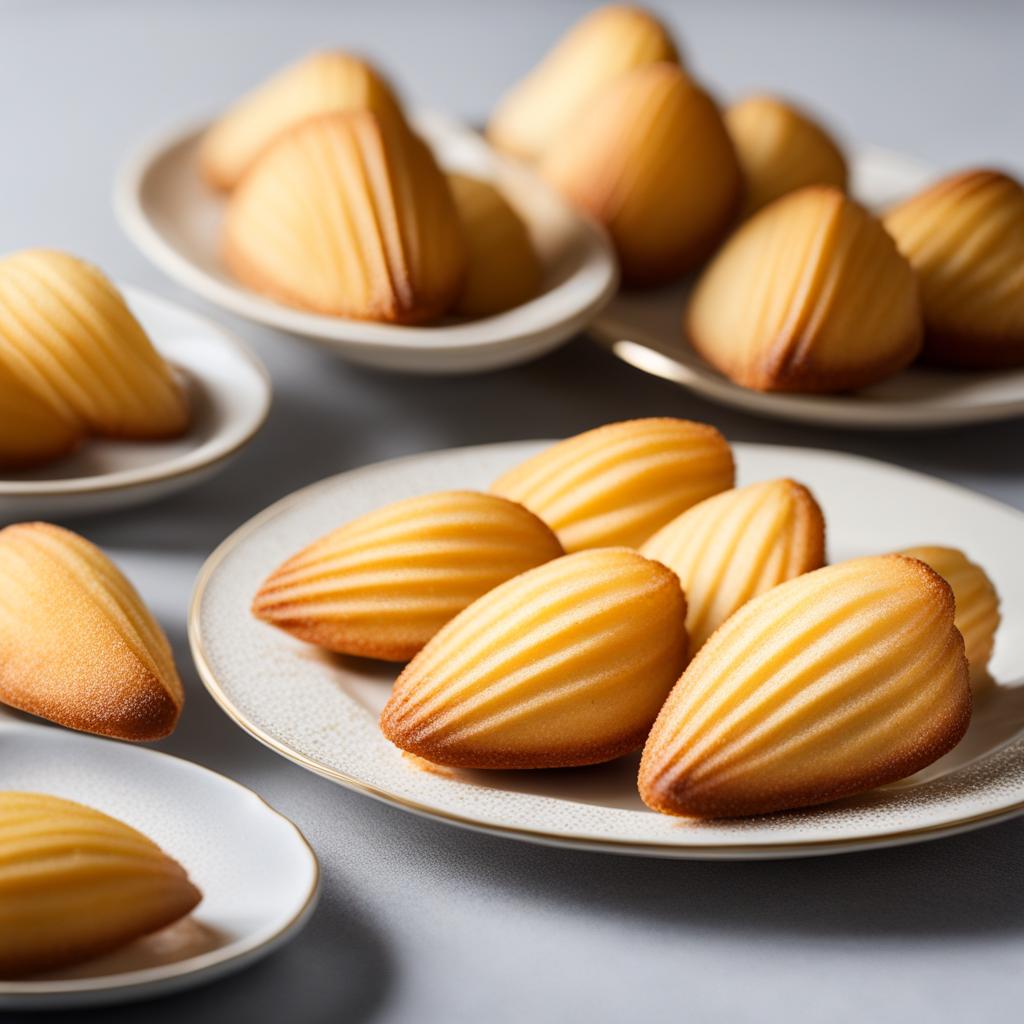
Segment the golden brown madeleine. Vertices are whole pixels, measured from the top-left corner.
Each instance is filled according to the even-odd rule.
[[[525,505],[553,528],[567,551],[612,545],[639,546],[661,527],[697,503],[734,485],[734,465],[731,449],[721,434],[709,425],[672,418],[648,418],[608,424],[557,443],[506,472],[491,487],[492,492]]]
[[[814,184],[830,185],[846,191],[848,171],[843,154],[827,131],[807,114],[792,104],[774,96],[754,95],[732,106],[725,111],[725,123],[738,155],[746,187],[744,214],[748,215],[787,193]]]
[[[370,110],[383,120],[404,124],[401,107],[388,82],[371,64],[353,55],[341,52],[318,52],[284,69],[235,104],[205,132],[200,149],[200,166],[205,179],[216,188],[227,190],[233,189],[262,152],[278,137],[290,128],[310,118],[327,113],[351,110]]]
[[[324,314],[400,323],[418,323],[438,317],[450,307],[460,291],[465,267],[465,247],[450,187],[425,144],[407,131],[390,128],[367,111],[328,115],[307,122],[282,136],[256,163],[229,198],[224,229],[224,255],[229,268],[246,285],[290,305]]]
[[[0,977],[12,978],[71,965],[111,951],[135,939],[165,927],[189,913],[202,899],[200,891],[190,882],[184,869],[147,837],[117,819],[76,802],[45,794],[0,791]]]
[[[48,250],[24,250],[0,260],[0,361],[11,375],[51,407],[58,418],[79,425],[90,432],[113,437],[153,440],[178,435],[189,425],[189,407],[184,392],[113,284],[98,268],[69,254]]]
[[[640,8],[621,5],[606,5],[590,13],[573,26],[535,69],[503,97],[489,122],[487,132],[490,141],[499,148],[527,159],[537,158],[569,129],[608,85],[635,68],[662,61],[678,62],[676,47],[666,29],[648,12]]]
[[[15,375],[0,356],[0,469],[15,469],[29,467],[53,460],[68,453],[75,448],[81,439],[82,433],[77,422],[62,415]]]
[[[725,620],[749,600],[787,580],[823,566],[826,528],[821,510],[807,487],[789,479],[776,479],[726,491],[699,503],[662,528],[640,548],[642,554],[667,566],[677,574],[688,600],[687,628],[694,653]]]
[[[624,548],[608,548],[565,556],[512,579],[482,597],[445,626],[403,671],[380,718],[383,734],[400,748],[439,764],[470,768],[546,768],[598,763],[627,753],[641,745],[664,699],[686,661],[685,598],[673,572]]]
[[[832,392],[856,389],[877,382],[909,365],[920,351],[922,328],[920,306],[913,272],[879,221],[836,189],[815,185],[782,197],[741,225],[715,256],[698,281],[686,313],[685,329],[692,345],[704,359],[741,386],[763,391]]]
[[[940,546],[921,546],[906,549],[899,553],[923,561],[942,576],[951,587],[955,600],[955,625],[964,637],[966,652],[971,674],[972,687],[978,692],[992,683],[988,667],[1000,621],[999,598],[994,586],[982,568],[969,560],[959,549]]]
[[[545,155],[539,170],[561,193],[607,227],[617,252],[624,280],[630,284],[654,284],[680,276],[705,260],[724,235],[739,209],[742,190],[740,164],[714,101],[674,64],[655,64],[633,71],[610,86],[563,132]]]
[[[449,620],[489,590],[520,573],[564,554],[552,529],[520,505],[493,495],[465,491],[429,494],[399,501],[363,516],[322,537],[279,567],[263,584],[253,602],[253,614],[299,638],[337,652],[398,661],[409,660]]]
[[[893,555],[857,559],[820,569],[779,585],[742,606],[701,648],[669,696],[646,743],[639,775],[640,795],[651,808],[667,813],[713,817],[759,814],[827,802],[911,775],[954,747],[967,729],[971,708],[971,692],[963,639],[954,625],[953,594],[943,579],[919,560]]]
[[[915,270],[921,287],[925,326],[924,358],[933,363],[967,370],[1024,366],[1024,189],[1019,182],[1001,172],[977,169],[947,177],[889,212],[883,222]]]
[[[153,740],[171,733],[177,722],[185,698],[167,639],[131,584],[98,548],[70,531],[45,523],[21,523],[0,530],[0,702],[73,729],[134,741]]]
[[[453,311],[466,317],[483,317],[499,313],[529,301],[540,292],[542,279],[541,263],[525,224],[513,207],[493,184],[464,175],[454,174],[448,176],[468,251],[466,277]]]

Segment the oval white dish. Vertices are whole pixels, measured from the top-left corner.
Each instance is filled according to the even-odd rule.
[[[309,339],[354,362],[385,369],[430,374],[467,373],[512,365],[537,357],[578,333],[610,298],[618,285],[617,265],[602,229],[577,213],[523,165],[497,155],[480,136],[454,120],[433,112],[414,117],[415,127],[431,145],[445,169],[459,170],[497,181],[524,218],[545,261],[545,290],[540,296],[512,310],[485,319],[413,327],[364,322],[309,313],[282,305],[245,288],[230,276],[220,258],[219,230],[224,200],[203,183],[197,171],[197,147],[204,125],[168,132],[142,146],[125,161],[117,177],[114,200],[120,225],[146,256],[177,281],[213,303],[251,320]]]
[[[0,777],[4,789],[47,793],[79,801],[127,822],[147,835],[184,866],[204,897],[189,917],[115,952],[77,966],[23,980],[0,980],[0,1010],[87,1007],[143,999],[194,986],[237,970],[262,957],[296,935],[315,907],[320,873],[315,855],[297,828],[248,789],[208,769],[156,751],[47,726],[26,724],[0,711]]]
[[[240,340],[211,321],[169,301],[137,288],[123,287],[124,297],[159,351],[176,368],[189,391],[194,420],[184,436],[166,441],[131,442],[89,438],[72,456],[26,471],[0,471],[0,523],[35,518],[66,517],[110,510],[151,501],[194,485],[216,472],[256,434],[266,418],[271,402],[271,379],[263,365]]]
[[[991,372],[957,373],[916,366],[876,385],[854,393],[835,395],[811,395],[757,392],[735,384],[701,359],[682,337],[682,316],[692,282],[686,281],[657,291],[620,292],[593,321],[588,332],[622,360],[648,373],[671,380],[700,395],[729,406],[760,415],[800,422],[863,429],[922,429],[1005,419],[1024,415],[1024,369]],[[923,187],[934,175],[932,169],[901,154],[865,146],[852,152],[852,193],[871,208],[882,209]]]
[[[795,813],[731,821],[700,822],[664,817],[644,808],[635,790],[636,757],[592,768],[533,772],[468,772],[437,768],[405,756],[381,737],[376,720],[398,669],[392,665],[325,654],[251,617],[251,598],[266,575],[288,556],[329,529],[385,503],[432,490],[485,487],[503,470],[542,448],[541,442],[521,442],[436,452],[371,466],[324,480],[279,501],[235,532],[211,555],[197,581],[188,625],[192,650],[204,684],[233,720],[278,753],[327,778],[411,811],[462,826],[553,845],[680,858],[756,858],[806,855],[904,843],[954,832],[1024,812],[1024,687],[999,687],[988,709],[980,704],[967,739],[950,755],[913,779],[842,803]],[[1004,622],[1017,623],[1024,614],[1024,514],[947,483],[878,462],[827,451],[737,443],[735,447],[742,482],[789,475],[810,485],[825,510],[832,561],[926,542],[959,545],[991,572],[1002,597]],[[991,669],[1003,683],[1019,681],[1024,659],[1024,633],[1004,626]]]

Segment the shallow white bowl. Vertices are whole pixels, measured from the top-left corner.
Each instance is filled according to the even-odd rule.
[[[623,360],[644,371],[675,382],[714,401],[760,415],[801,422],[866,429],[922,429],[1005,419],[1024,415],[1024,369],[969,373],[949,372],[915,366],[876,385],[851,394],[823,395],[763,393],[740,387],[710,366],[687,344],[682,335],[682,318],[692,280],[654,291],[620,292],[591,325],[589,333]],[[865,146],[852,153],[852,193],[868,205],[880,210],[920,189],[934,177],[932,169],[903,155]]]
[[[351,361],[384,369],[430,374],[467,373],[517,364],[539,356],[578,333],[616,291],[618,277],[614,255],[602,230],[579,214],[524,166],[495,153],[478,134],[442,115],[426,113],[414,118],[415,127],[433,147],[442,166],[496,181],[524,218],[544,261],[545,291],[533,300],[498,316],[415,327],[365,322],[304,312],[278,303],[246,288],[231,277],[221,261],[219,231],[225,201],[202,182],[197,171],[197,149],[204,125],[165,133],[144,145],[124,162],[115,186],[115,209],[124,231],[155,264],[186,287],[234,313],[318,343]]]
[[[81,1007],[143,999],[200,984],[239,969],[271,952],[296,934],[308,918],[316,902],[319,872],[315,855],[297,828],[250,790],[201,766],[155,751],[46,726],[26,724],[0,713],[0,783],[3,789],[41,792],[79,801],[118,818],[143,832],[183,865],[204,897],[189,917],[110,954],[73,967],[22,981],[0,980],[0,1010]]]
[[[240,340],[211,321],[173,303],[136,288],[123,287],[126,300],[159,351],[175,367],[188,388],[194,417],[184,436],[166,441],[133,442],[89,438],[73,455],[28,471],[0,471],[0,523],[34,518],[65,517],[106,511],[151,501],[193,486],[215,473],[257,433],[266,418],[271,402],[271,379],[262,364]]]
[[[231,535],[212,555],[198,578],[189,623],[190,643],[204,684],[230,717],[272,749],[316,773],[400,807],[458,825],[540,843],[668,857],[751,858],[805,855],[911,842],[973,827],[1024,812],[1024,687],[999,687],[992,700],[978,707],[968,736],[952,753],[912,779],[844,802],[800,812],[731,821],[700,822],[666,817],[645,809],[636,791],[636,757],[588,768],[529,772],[475,772],[423,767],[424,763],[404,756],[380,734],[376,721],[397,671],[395,666],[326,654],[254,619],[248,611],[255,591],[271,570],[310,541],[347,520],[397,499],[436,490],[486,487],[499,473],[541,449],[541,441],[449,450],[383,463],[329,478],[281,500]],[[828,451],[737,443],[735,450],[742,483],[789,475],[810,485],[824,509],[832,561],[924,543],[960,545],[991,573],[1002,597],[1004,622],[991,669],[1003,684],[1024,678],[1024,634],[1016,626],[1024,617],[1024,514],[947,483],[882,463]]]

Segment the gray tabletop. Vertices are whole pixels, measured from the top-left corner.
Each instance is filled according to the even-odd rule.
[[[605,421],[640,415],[679,414],[716,423],[730,438],[835,448],[879,457],[959,482],[1024,508],[1024,422],[928,434],[862,434],[778,424],[728,411],[629,369],[582,338],[529,366],[472,378],[404,378],[350,367],[296,341],[215,312],[255,348],[275,377],[275,405],[263,433],[225,473],[193,492],[151,507],[71,524],[119,558],[171,635],[189,695],[178,733],[159,747],[218,769],[251,787],[300,825],[322,859],[323,899],[309,927],[293,944],[231,979],[163,1001],[101,1013],[104,1020],[401,1021],[644,1020],[931,1021],[1017,1017],[1024,990],[1024,820],[915,847],[813,860],[740,864],[657,861],[548,849],[452,829],[351,794],[282,760],[235,727],[210,701],[191,666],[184,616],[193,579],[204,557],[232,529],[281,495],[325,475],[394,455],[479,442],[570,434]],[[64,247],[95,260],[116,276],[200,308],[204,305],[149,267],[118,231],[110,209],[111,176],[127,146],[158,127],[213,111],[261,76],[311,48],[342,44],[377,54],[411,97],[480,120],[498,94],[587,5],[579,3],[367,2],[113,2],[0,0],[0,250],[39,245]],[[805,99],[858,139],[898,148],[946,167],[992,161],[1024,169],[1023,5],[1015,3],[720,1],[659,5],[681,34],[691,62],[725,97],[766,85]]]

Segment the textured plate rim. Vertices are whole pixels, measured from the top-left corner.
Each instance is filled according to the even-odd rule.
[[[618,840],[598,835],[567,836],[545,830],[502,825],[443,810],[374,785],[345,772],[326,766],[275,739],[243,714],[225,693],[205,656],[200,611],[206,588],[223,561],[252,533],[282,511],[304,500],[312,492],[332,485],[340,478],[349,478],[384,465],[396,467],[442,451],[488,450],[526,443],[554,443],[534,440],[475,445],[403,456],[355,468],[321,479],[282,497],[235,529],[211,553],[198,573],[189,607],[187,629],[190,647],[200,679],[214,700],[236,725],[282,757],[342,786],[417,815],[475,831],[549,846],[676,859],[769,859],[809,856],[897,846],[963,832],[1024,814],[1024,799],[1004,807],[912,829],[873,836],[795,842],[698,845],[656,841]],[[784,445],[737,442],[735,447],[802,452],[891,469],[970,496],[1004,512],[1009,510],[1024,520],[1024,512],[991,497],[939,478],[872,458],[839,451]]]
[[[157,986],[164,991],[200,984],[209,975],[211,979],[268,954],[298,933],[314,911],[320,895],[321,871],[315,850],[297,825],[260,795],[240,782],[203,765],[151,747],[138,747],[145,754],[170,760],[185,769],[209,776],[257,802],[263,812],[275,818],[291,832],[311,869],[310,884],[302,904],[270,935],[235,942],[173,963],[96,977],[39,981],[16,981],[0,979],[0,1009],[20,1009],[56,1007],[59,1001],[77,1004],[128,1001],[145,995],[144,989]],[[67,732],[56,726],[44,726],[12,720],[0,722],[0,734],[7,731]],[[85,739],[100,739],[82,734]]]
[[[555,293],[548,292],[508,312],[459,324],[428,327],[388,325],[317,314],[277,303],[240,285],[230,285],[217,280],[172,246],[149,217],[143,197],[146,178],[167,154],[197,137],[212,121],[194,119],[153,134],[131,149],[119,166],[114,181],[113,204],[116,217],[123,231],[156,266],[199,296],[253,322],[276,328],[353,358],[373,359],[373,353],[401,355],[412,351],[443,356],[477,353],[495,357],[504,350],[522,348],[532,355],[557,343],[546,339],[548,333],[578,333],[611,300],[619,286],[618,267],[606,233],[590,218],[574,213],[575,219],[587,239],[586,256],[570,281],[582,275],[594,276],[597,287],[590,289],[590,301],[540,325],[504,331],[493,328],[491,336],[481,341],[466,336],[488,322],[507,318]],[[456,119],[439,112],[425,110],[412,113],[412,122],[455,136],[461,134],[486,147],[486,142]],[[508,158],[494,155],[519,171],[525,170]],[[347,330],[365,337],[347,336]],[[543,182],[536,184],[554,194]]]
[[[188,317],[203,333],[215,336],[218,342],[251,368],[261,382],[260,406],[248,418],[239,436],[229,445],[216,436],[186,453],[160,463],[88,476],[49,480],[18,480],[0,479],[0,499],[12,499],[91,495],[130,490],[185,477],[217,466],[230,459],[250,442],[266,422],[272,403],[272,378],[266,367],[241,339],[209,318],[151,292],[134,286],[118,285],[130,305],[155,307],[171,315]]]

